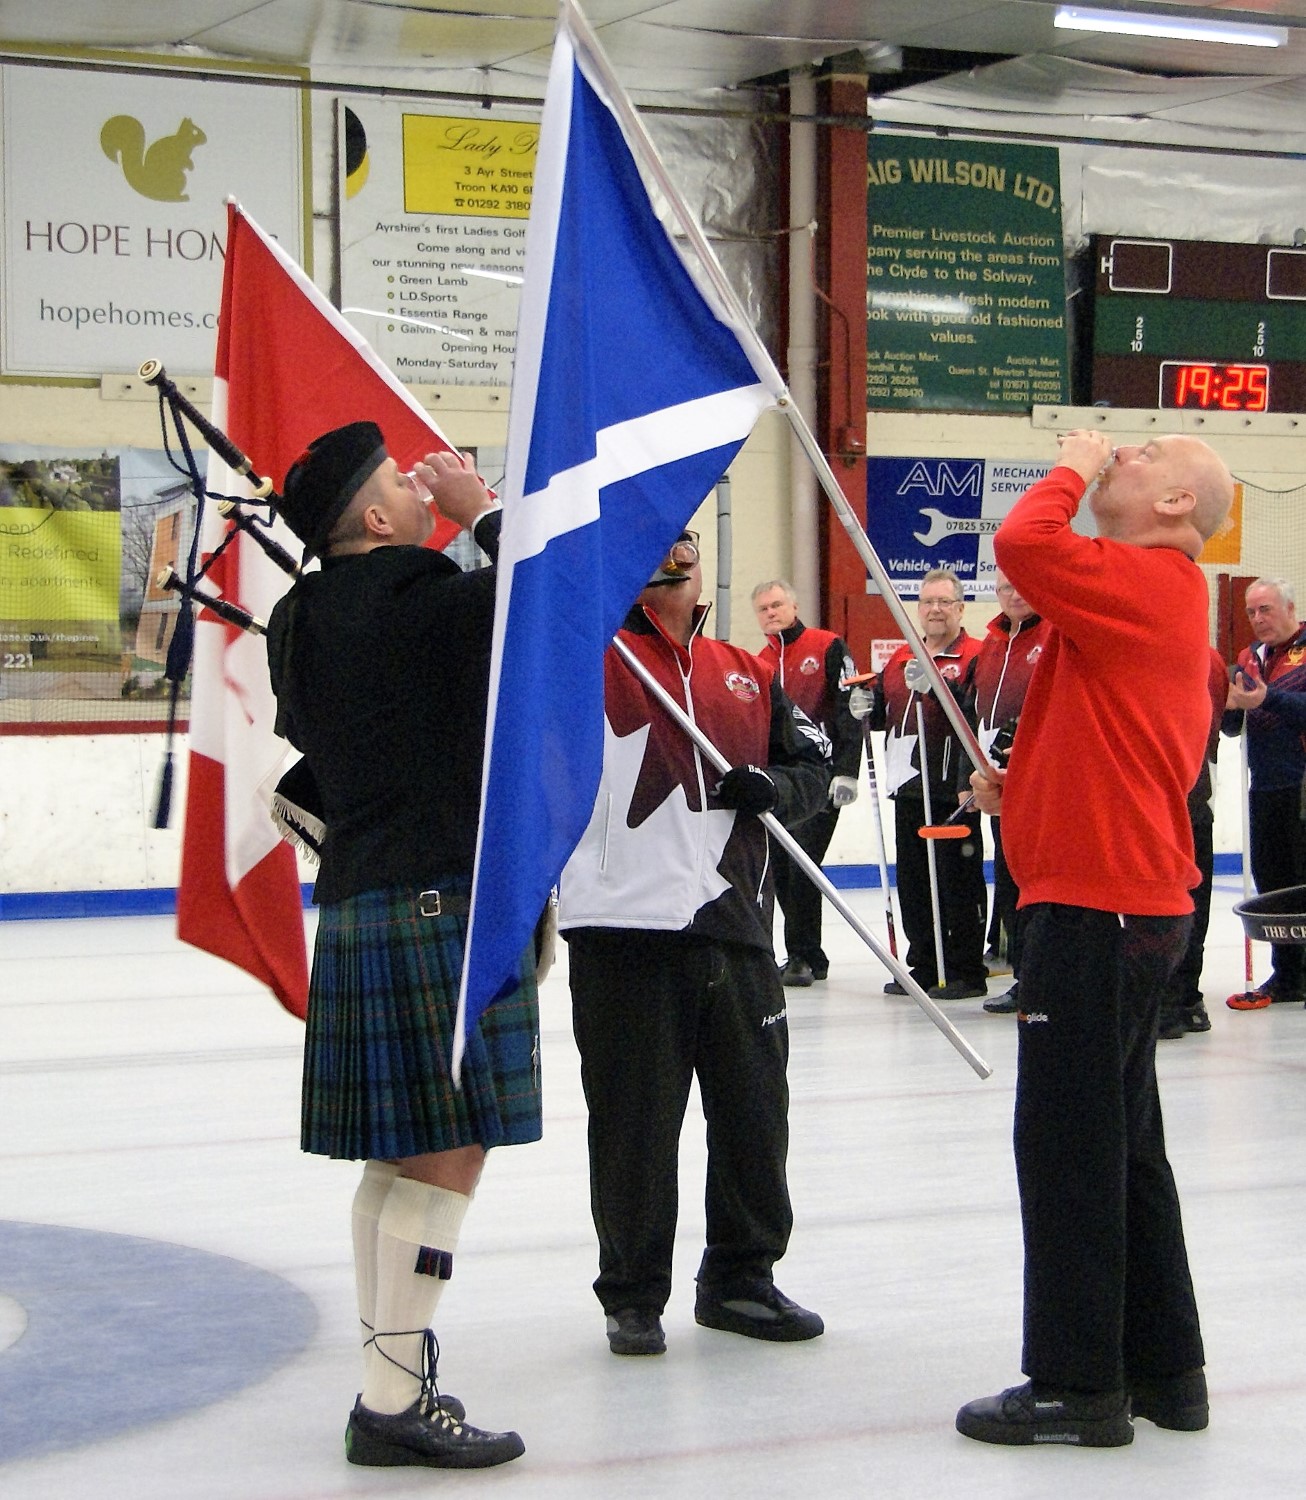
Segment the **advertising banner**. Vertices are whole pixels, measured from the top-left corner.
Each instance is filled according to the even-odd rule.
[[[193,528],[194,500],[186,481],[162,451],[128,449],[94,452],[0,444],[0,726],[64,721],[161,719],[168,686],[162,672],[181,608],[177,594],[160,589],[157,579],[167,567],[183,567]]]
[[[867,534],[901,597],[917,597],[922,576],[933,568],[949,567],[956,573],[968,598],[991,592],[994,584],[992,538],[1005,514],[1030,485],[1050,471],[1054,462],[951,458],[873,457],[868,460]]]
[[[427,114],[384,101],[360,100],[340,108],[342,310],[401,379],[412,384],[504,386],[511,384],[519,294],[539,128],[537,119],[503,117],[498,111],[472,117]]]
[[[115,73],[111,68],[57,69],[32,61],[0,65],[0,203],[3,207],[3,254],[0,258],[0,375],[74,377],[133,371],[147,358],[159,358],[173,375],[212,373],[228,196],[234,196],[302,262],[305,200],[302,89],[259,82]]]
[[[873,409],[1027,410],[1035,404],[1059,404],[1069,399],[1059,158],[1056,148],[875,134],[868,140],[868,368],[868,406]]]

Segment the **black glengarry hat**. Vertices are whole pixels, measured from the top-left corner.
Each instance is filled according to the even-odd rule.
[[[306,559],[322,551],[334,526],[360,488],[388,456],[381,429],[371,421],[359,421],[334,429],[315,439],[288,470],[277,509],[293,532],[306,544]]]

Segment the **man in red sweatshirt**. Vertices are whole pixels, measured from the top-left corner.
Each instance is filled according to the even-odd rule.
[[[1024,1384],[962,1406],[955,1423],[966,1436],[991,1443],[1120,1446],[1133,1440],[1132,1414],[1176,1430],[1198,1430],[1208,1421],[1204,1355],[1173,1175],[1166,1157],[1155,1069],[1159,999],[1187,941],[1198,878],[1186,800],[1201,767],[1209,725],[1207,587],[1194,559],[1228,514],[1234,485],[1222,460],[1202,441],[1179,433],[1114,451],[1101,432],[1072,431],[1062,436],[1059,464],[1019,500],[995,536],[996,563],[1052,628],[1025,701],[1008,772],[972,778],[981,808],[1002,815],[1004,846],[1020,892],[1024,926],[1014,1144],[1025,1243]],[[1097,537],[1078,536],[1070,524],[1088,487]]]

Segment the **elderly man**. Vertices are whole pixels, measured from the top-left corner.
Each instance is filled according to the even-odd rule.
[[[827,806],[793,830],[797,842],[818,865],[830,845],[841,808],[856,801],[862,749],[861,728],[848,710],[849,689],[842,684],[856,670],[844,641],[833,632],[807,626],[799,617],[797,596],[791,584],[781,578],[759,583],[751,592],[758,623],[768,639],[760,658],[772,667],[784,692],[821,728],[831,742],[834,772]],[[828,978],[828,959],[821,945],[822,899],[819,891],[778,846],[773,850],[776,899],[783,913],[786,961],[781,978],[786,986],[804,986]]]
[[[1293,586],[1282,578],[1260,578],[1246,590],[1245,606],[1257,644],[1241,652],[1229,687],[1223,726],[1225,734],[1239,734],[1245,720],[1250,787],[1249,812],[1252,875],[1258,891],[1265,892],[1306,883],[1306,827],[1302,819],[1301,797],[1306,765],[1306,628],[1298,622]],[[1273,944],[1271,977],[1255,990],[1231,997],[1226,1004],[1237,1010],[1262,1009],[1270,1004],[1306,1000],[1302,946]]]
[[[305,573],[271,612],[267,652],[280,730],[300,751],[320,791],[326,829],[314,899],[320,907],[306,1029],[302,1122],[304,1151],[366,1163],[353,1203],[353,1239],[360,1322],[365,1334],[363,1388],[345,1430],[348,1461],[369,1466],[483,1467],[507,1462],[524,1452],[516,1432],[484,1432],[464,1422],[462,1404],[436,1389],[436,1345],[429,1325],[452,1268],[461,1225],[489,1148],[537,1140],[541,1132],[536,989],[529,956],[524,955],[517,985],[488,1011],[469,1043],[458,1088],[443,1065],[452,1044],[478,821],[495,570],[465,573],[426,542],[433,519],[411,478],[398,471],[375,424],[359,421],[323,435],[291,467],[277,509],[322,567]],[[416,471],[438,506],[492,555],[497,549],[498,513],[476,473],[453,453],[433,453]]]
[[[886,733],[886,789],[894,801],[898,892],[908,944],[906,963],[914,979],[936,999],[980,998],[987,994],[984,940],[986,897],[979,812],[974,810],[958,820],[968,829],[969,838],[937,840],[935,852],[945,978],[938,973],[927,847],[918,830],[926,823],[924,773],[929,777],[930,811],[936,823],[957,809],[957,778],[967,756],[942,707],[928,690],[919,693],[909,682],[913,653],[905,644],[891,657],[873,690],[855,688],[850,696],[850,711]],[[962,628],[963,591],[953,571],[938,567],[923,576],[917,608],[922,637],[945,682],[961,699],[968,695],[980,644]],[[918,705],[923,713],[925,746],[918,744]],[[887,994],[905,993],[895,979],[884,985]]]
[[[971,777],[984,812],[1002,811],[1005,842],[1027,920],[1022,958],[1014,1144],[1025,1243],[1023,1385],[963,1405],[955,1421],[962,1434],[989,1443],[1118,1446],[1133,1441],[1132,1414],[1174,1430],[1198,1430],[1209,1422],[1203,1347],[1173,1175],[1166,1156],[1155,1068],[1159,999],[1188,939],[1197,877],[1187,799],[1201,768],[1210,721],[1206,580],[1194,560],[1229,512],[1234,486],[1223,461],[1200,439],[1172,434],[1114,452],[1100,431],[1063,434],[1058,465],[1017,502],[995,536],[995,558],[1011,581],[1052,628],[1026,700],[1008,771]],[[1089,486],[1098,536],[1078,535],[1070,525]]]
[[[617,637],[692,717],[736,768],[721,777],[614,647],[605,660],[605,749],[601,783],[591,822],[565,868],[560,888],[559,928],[568,941],[574,1029],[586,1098],[592,1211],[599,1242],[599,1275],[593,1287],[605,1313],[609,1349],[618,1356],[652,1356],[666,1351],[661,1315],[670,1292],[678,1203],[678,1146],[684,1114],[695,1074],[707,1125],[706,1244],[697,1275],[695,1318],[703,1326],[766,1341],[806,1341],[824,1332],[821,1317],[790,1300],[774,1285],[773,1264],[784,1254],[793,1223],[787,1184],[788,1109],[786,1007],[772,948],[773,897],[763,811],[795,825],[828,803],[827,741],[782,692],[772,670],[745,650],[705,636],[697,543],[685,532],[637,602]]]

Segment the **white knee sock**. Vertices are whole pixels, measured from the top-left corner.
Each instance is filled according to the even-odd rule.
[[[460,1227],[470,1201],[464,1194],[397,1176],[382,1205],[377,1228],[375,1331],[366,1354],[362,1402],[369,1410],[384,1414],[400,1413],[415,1401],[421,1390],[422,1352],[425,1337],[445,1282],[449,1279]]]
[[[378,1219],[383,1202],[399,1172],[396,1164],[378,1160],[367,1160],[354,1198],[352,1209],[352,1234],[359,1319],[364,1343],[370,1338],[374,1327],[376,1292],[376,1251]]]

